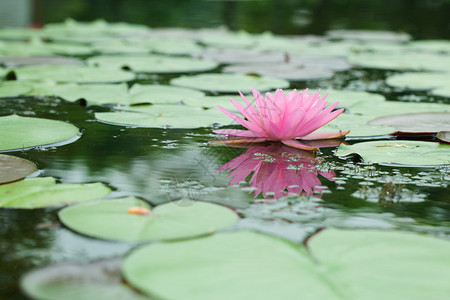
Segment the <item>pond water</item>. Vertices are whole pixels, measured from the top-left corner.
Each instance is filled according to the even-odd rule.
[[[154,205],[169,203],[181,207],[191,207],[201,200],[230,207],[239,214],[240,220],[229,231],[248,229],[279,237],[301,245],[305,239],[325,227],[360,229],[402,230],[426,234],[444,239],[450,239],[450,167],[444,163],[436,166],[418,162],[422,166],[368,163],[356,154],[342,158],[335,155],[336,147],[326,147],[313,154],[275,144],[247,145],[243,147],[209,144],[220,137],[212,132],[214,126],[190,129],[172,128],[142,128],[138,126],[120,126],[100,121],[96,113],[114,111],[113,105],[91,105],[90,100],[66,101],[60,97],[44,95],[3,96],[0,100],[0,116],[14,115],[67,121],[81,128],[81,136],[78,140],[61,146],[39,147],[2,153],[20,157],[36,163],[39,170],[30,177],[55,177],[59,183],[87,183],[102,182],[113,190],[108,198],[134,195]],[[131,242],[116,242],[93,238],[77,233],[62,225],[57,215],[61,207],[33,209],[0,208],[1,261],[0,266],[0,299],[27,299],[19,289],[20,277],[35,268],[62,262],[82,263],[109,258],[122,258],[142,244]],[[330,71],[333,75],[313,80],[291,80],[285,90],[294,89],[367,91],[381,95],[391,101],[401,101],[411,105],[427,103],[449,105],[450,97],[425,89],[416,91],[388,85],[386,79],[406,71],[401,69],[366,66],[362,65]],[[260,1],[211,1],[201,5],[213,6],[223,14],[218,20],[209,16],[207,25],[217,25],[219,20],[235,29],[246,29],[253,32],[271,30],[281,34],[316,34],[332,28],[341,19],[328,17],[331,11],[323,10],[325,23],[315,23],[325,1],[308,6],[303,10],[299,7],[282,6],[282,11],[291,10],[297,22],[275,23],[268,27],[257,27],[258,21],[240,21]],[[351,45],[353,53],[386,53],[383,47],[404,47],[405,41],[371,42],[361,45],[348,40],[332,43],[320,36],[318,42],[326,46],[312,50],[323,57],[330,49]],[[397,136],[382,134],[367,134],[364,138],[350,135],[346,142],[350,145],[373,140],[391,140],[407,148],[407,140],[440,142],[433,134]],[[193,75],[199,72],[188,71],[171,74],[155,74],[151,72],[140,72],[137,78],[128,82],[128,86],[135,84],[147,85],[152,84],[169,85],[172,80],[183,75]],[[384,22],[374,26],[363,26],[349,18],[341,22],[346,26],[376,29],[412,29],[412,21]],[[448,28],[441,31],[424,28],[420,31],[409,31],[415,39],[447,38]],[[209,48],[238,47],[225,32],[223,39],[205,39],[201,42]],[[430,55],[438,55],[443,65],[448,64],[450,52],[447,39],[442,52],[432,50]],[[174,23],[160,22],[157,26],[180,26],[187,24],[199,27],[200,21],[188,23],[183,17],[174,17]],[[427,111],[421,106],[381,113],[369,119],[384,115]],[[209,96],[230,94],[238,101],[237,89],[233,92],[205,92]],[[230,185],[230,172],[238,178],[246,178],[246,182]],[[265,13],[276,2],[262,1],[261,11]],[[205,73],[222,73],[223,65],[202,72]],[[431,14],[437,10],[431,0],[426,11]],[[161,31],[159,35],[176,36],[178,32]],[[343,98],[344,115],[352,113]],[[379,103],[375,101],[364,110],[375,110]],[[280,171],[287,179],[270,177]],[[256,163],[260,166],[257,176],[252,176]],[[204,11],[199,9],[197,17],[206,19]],[[237,17],[225,9],[239,11]],[[85,59],[94,55],[74,55]],[[448,127],[444,120],[436,126]],[[250,165],[242,166],[242,160],[248,160]],[[334,1],[332,5],[339,7],[341,1]],[[330,91],[331,104],[336,100]],[[437,22],[442,18],[432,18],[430,22]],[[142,15],[136,14],[136,20],[141,21]],[[449,8],[445,0],[442,8]],[[448,149],[441,150],[448,157]],[[234,35],[235,42],[242,36]],[[111,11],[109,19],[115,21]],[[343,63],[333,60],[330,64]],[[9,73],[5,78],[14,79]],[[448,82],[441,86],[448,89]],[[43,20],[49,19],[45,12]],[[187,6],[192,9],[192,0]],[[379,6],[373,2],[374,10]],[[291,53],[289,59],[297,56]]]

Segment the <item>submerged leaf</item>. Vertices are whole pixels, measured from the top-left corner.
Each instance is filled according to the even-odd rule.
[[[24,178],[29,175],[33,173],[37,170],[37,166],[33,163],[27,160],[18,157],[7,155],[0,154],[0,184],[16,181]]]

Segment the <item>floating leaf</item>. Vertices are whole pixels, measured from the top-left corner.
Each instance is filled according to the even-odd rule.
[[[223,70],[226,73],[251,74],[265,75],[269,75],[273,77],[285,79],[291,81],[301,81],[314,80],[327,79],[333,77],[333,72],[328,69],[323,68],[311,67],[306,67],[289,63],[279,63],[277,64],[245,64],[225,67]]]
[[[120,84],[86,84],[82,85],[78,84],[62,84],[51,87],[52,95],[63,98],[68,101],[76,101],[82,99],[86,100],[90,104],[122,104],[126,105],[130,104],[130,99],[128,93],[128,87],[126,83]]]
[[[390,300],[407,299],[411,300],[430,299],[446,299],[450,293],[450,287],[447,280],[450,275],[450,262],[448,254],[450,250],[450,244],[447,240],[406,232],[363,230],[349,230],[327,229],[309,239],[308,246],[314,257],[325,266],[324,272],[339,289],[348,296],[342,299],[363,299],[367,300],[384,299]]]
[[[353,40],[362,41],[391,42],[404,42],[408,41],[412,38],[409,34],[390,31],[376,30],[344,30],[341,29],[337,30],[330,30],[326,32],[327,36],[332,39],[338,39]]]
[[[447,72],[450,68],[450,60],[449,56],[425,54],[405,54],[367,53],[360,54],[352,55],[348,57],[350,63],[356,66],[365,68],[395,70],[434,71],[442,71]]]
[[[27,160],[18,157],[7,155],[0,154],[0,184],[16,181],[22,179],[31,174],[35,172],[37,168],[35,164]]]
[[[150,214],[135,214],[129,213],[129,208],[140,206],[150,210],[149,204],[133,197],[119,199],[91,202],[69,207],[60,211],[59,216],[62,222],[68,227],[75,231],[92,237],[115,240],[139,242],[153,240],[168,240],[185,238],[209,234],[234,225],[239,218],[232,210],[215,204],[204,202],[196,202],[189,206],[179,206],[173,203],[163,204],[155,207]]]
[[[284,240],[248,231],[240,231],[180,242],[150,244],[134,251],[124,261],[122,270],[125,278],[134,287],[148,295],[163,299],[316,299],[387,299],[391,300],[404,299],[418,300],[425,299],[445,299],[450,292],[447,279],[450,274],[450,263],[448,256],[450,245],[448,241],[406,232],[398,232],[367,230],[349,230],[327,229],[308,239],[309,254],[302,245],[294,244]]]
[[[82,65],[83,61],[79,59],[75,58],[59,56],[37,56],[23,57],[19,56],[17,57],[6,57],[0,58],[0,64],[2,64],[9,68],[14,68],[19,66],[32,65],[39,65],[43,64],[48,65]]]
[[[240,96],[235,94],[236,95],[225,95],[215,96],[193,97],[183,100],[183,103],[190,106],[196,106],[211,109],[210,111],[215,111],[217,106],[220,106],[228,110],[233,111],[237,111],[236,107],[230,102],[230,98],[235,99],[240,99]]]
[[[450,112],[450,105],[446,104],[432,103],[402,102],[398,101],[389,101],[377,102],[375,106],[373,103],[365,102],[361,101],[351,106],[349,110],[351,114],[358,114],[369,117],[373,118],[383,116],[394,113],[403,113],[434,112]]]
[[[21,149],[25,149],[38,146],[45,146],[58,143],[59,145],[72,142],[79,137],[79,129],[72,124],[60,121],[40,118],[23,117],[15,115],[6,116],[0,117],[0,128],[2,129],[0,132],[0,152],[7,151],[15,151]]]
[[[62,299],[69,300],[87,300],[110,299],[137,300],[144,300],[148,298],[134,291],[122,282],[120,271],[122,259],[110,259],[86,264],[63,263],[52,265],[35,270],[28,273],[21,279],[21,287],[28,296],[34,299],[58,300]]]
[[[218,110],[203,110],[202,108],[198,107],[182,105],[153,105],[149,106],[140,106],[126,109],[129,111],[123,111],[96,113],[95,116],[97,120],[113,125],[144,127],[157,127],[164,128],[168,127],[179,128],[192,128],[207,127],[217,123],[226,125],[230,122],[228,118]]]
[[[384,141],[374,141],[357,143],[352,145],[347,145],[341,144],[336,153],[337,156],[344,156],[355,153],[359,154],[365,162],[380,163],[411,165],[421,166],[436,165],[450,164],[450,145],[446,145],[432,142],[412,141],[406,141],[402,140],[394,141],[382,140]]]
[[[88,59],[88,64],[95,66],[120,69],[126,67],[136,72],[157,73],[174,73],[197,72],[205,71],[213,69],[219,65],[216,62],[199,59],[183,57],[175,57],[159,55],[135,56],[114,56],[99,56]]]
[[[383,125],[395,127],[397,131],[404,133],[432,133],[442,131],[450,131],[450,113],[417,113],[413,114],[409,114],[393,115],[379,117],[368,122],[369,125]]]
[[[338,107],[342,108],[351,109],[353,105],[361,103],[368,105],[374,106],[379,104],[379,102],[384,102],[385,100],[384,96],[378,94],[361,91],[344,90],[330,89],[325,89],[320,91],[323,96],[326,93],[328,93],[326,99],[328,103],[333,103],[339,101]]]
[[[386,81],[388,85],[392,86],[406,89],[411,90],[428,90],[441,87],[450,87],[450,75],[445,73],[424,73],[420,72],[418,73],[407,73],[399,74],[388,77]]]
[[[444,142],[450,143],[450,131],[442,131],[438,133],[437,136],[438,139]]]
[[[27,66],[15,68],[14,71],[16,73],[18,80],[28,80],[35,81],[50,80],[58,82],[68,82],[89,83],[93,82],[98,83],[105,82],[122,82],[134,80],[135,76],[133,73],[120,70],[114,70],[110,68],[104,68],[72,65],[68,66],[54,65],[35,65],[31,66]]]
[[[450,53],[450,41],[448,40],[414,40],[416,41],[412,41],[408,44],[412,47],[411,48],[429,52],[435,52]]]
[[[145,85],[135,84],[130,90],[132,104],[141,103],[164,104],[175,104],[183,101],[184,102],[188,99],[199,99],[203,98],[205,94],[203,92],[196,90],[172,86],[158,85]]]
[[[109,194],[111,190],[107,187],[100,183],[80,184],[56,184],[55,179],[51,177],[45,177],[43,178],[30,178],[0,186],[0,207],[18,208],[25,209],[31,209],[52,206],[58,206],[76,203],[101,198]]]
[[[372,118],[365,116],[343,113],[345,114],[342,114],[331,122],[318,129],[317,132],[329,132],[344,131],[351,130],[347,137],[364,137],[384,135],[391,134],[395,132],[395,128],[391,126],[379,125],[369,125],[368,122]]]
[[[14,81],[3,81],[5,82],[0,81],[0,98],[5,97],[15,97],[26,94],[27,93],[31,91],[31,86],[20,82]]]
[[[282,52],[266,52],[249,49],[215,48],[207,48],[202,52],[197,55],[199,57],[219,62],[223,64],[255,64],[268,63],[284,63],[285,58]]]
[[[289,87],[289,82],[285,80],[262,76],[256,76],[232,74],[200,74],[202,75],[186,76],[182,76],[171,80],[172,85],[180,86],[190,88],[198,89],[209,92],[218,92],[227,93],[231,92],[234,93],[239,90],[243,93],[251,92],[252,88],[254,88],[260,91],[268,91],[274,89]]]
[[[245,231],[220,234],[204,238],[172,243],[160,243],[142,247],[133,252],[125,260],[123,266],[123,273],[127,281],[139,290],[148,295],[163,299],[193,299],[197,300],[210,299],[297,299],[301,298],[314,299],[339,299],[333,292],[332,287],[324,283],[314,263],[310,258],[304,248],[284,240],[256,233]],[[174,289],[174,282],[178,283]]]
[[[446,87],[438,88],[431,91],[431,94],[437,96],[450,98],[450,86],[448,86]]]

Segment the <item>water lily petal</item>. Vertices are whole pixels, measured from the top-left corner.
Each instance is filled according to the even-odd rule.
[[[286,145],[291,147],[303,150],[313,151],[318,150],[318,148],[304,144],[300,142],[297,140],[291,139],[293,140],[282,140],[281,142]]]
[[[351,131],[349,129],[348,131],[330,132],[314,132],[300,138],[303,140],[312,140],[331,139],[345,136],[346,135]]]

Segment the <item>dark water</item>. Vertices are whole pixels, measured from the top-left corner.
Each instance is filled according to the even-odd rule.
[[[403,168],[355,163],[334,157],[331,149],[324,149],[322,155],[325,172],[335,172],[336,181],[317,174],[322,186],[312,198],[294,197],[277,201],[264,200],[260,194],[256,199],[238,187],[228,188],[228,172],[214,172],[218,168],[248,149],[208,146],[207,141],[215,138],[210,128],[193,130],[145,129],[113,126],[96,122],[93,112],[108,111],[103,107],[87,107],[53,98],[16,98],[12,99],[0,99],[0,116],[15,113],[68,121],[80,126],[84,134],[74,143],[56,148],[31,150],[8,153],[36,162],[43,176],[54,176],[64,183],[101,181],[114,189],[113,196],[128,195],[140,196],[154,204],[173,201],[181,197],[217,202],[234,208],[245,218],[237,227],[254,228],[300,242],[319,227],[334,225],[355,228],[398,228],[448,237],[450,233],[450,168]],[[48,22],[61,21],[68,16],[81,20],[89,20],[102,17],[110,21],[125,21],[156,26],[196,27],[226,25],[233,29],[243,29],[253,32],[271,31],[286,34],[320,34],[329,29],[344,28],[384,29],[409,32],[415,38],[448,38],[449,1],[210,1],[141,1],[64,1],[48,0],[40,2],[41,8],[37,21]],[[61,261],[85,262],[99,258],[123,256],[136,245],[125,243],[116,243],[87,238],[71,232],[60,224],[56,214],[58,209],[19,210],[3,208],[0,212],[0,299],[25,299],[18,289],[18,280],[27,270]],[[390,99],[407,99],[409,94],[397,94],[386,88],[383,82],[387,72],[360,70],[339,73],[330,81],[292,84],[298,88],[315,88],[330,84],[337,89],[352,86],[385,94]],[[374,192],[379,202],[371,202],[361,199],[358,195],[369,198]],[[144,82],[167,82],[168,77],[155,77]],[[386,196],[391,188],[388,183],[395,183],[397,195]],[[430,101],[445,101],[422,95]],[[427,201],[413,202],[423,198]]]

